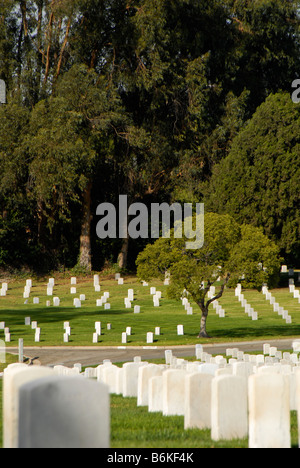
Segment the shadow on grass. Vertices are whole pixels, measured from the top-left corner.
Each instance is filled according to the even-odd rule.
[[[70,307],[60,307],[56,308],[33,308],[24,308],[23,310],[17,309],[9,309],[4,316],[9,326],[23,326],[24,324],[25,317],[29,317],[41,324],[44,323],[59,323],[67,317],[70,320],[93,317],[110,316],[132,315],[132,311],[117,309],[113,309],[107,310],[86,308],[74,309]]]
[[[207,330],[211,338],[222,338],[225,340],[229,338],[232,339],[240,339],[249,338],[250,340],[254,339],[258,339],[268,337],[272,338],[276,337],[287,338],[296,336],[300,334],[300,325],[271,325],[269,326],[262,326],[253,328],[249,327],[243,327],[228,329],[215,329]]]

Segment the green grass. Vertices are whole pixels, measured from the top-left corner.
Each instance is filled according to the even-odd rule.
[[[287,325],[283,319],[277,315],[261,293],[253,290],[244,291],[245,297],[252,305],[258,313],[259,321],[252,321],[246,314],[235,296],[233,290],[227,290],[220,301],[226,312],[226,318],[222,319],[218,317],[212,307],[208,320],[208,331],[212,340],[198,339],[200,312],[194,303],[194,316],[187,316],[181,302],[167,299],[167,288],[157,281],[152,282],[148,287],[143,287],[135,277],[127,278],[124,285],[119,287],[113,279],[101,279],[101,293],[95,293],[92,278],[78,278],[77,295],[86,294],[87,299],[81,309],[75,309],[70,291],[70,280],[57,275],[54,295],[61,298],[60,308],[46,307],[46,301],[51,299],[46,296],[46,281],[35,280],[28,306],[24,305],[23,292],[26,279],[11,281],[7,297],[0,297],[0,321],[4,321],[11,331],[11,343],[7,343],[7,348],[18,345],[18,338],[24,338],[24,346],[121,346],[121,333],[130,325],[133,333],[128,340],[128,346],[146,346],[146,332],[153,331],[156,326],[161,327],[162,336],[156,338],[155,346],[190,345],[197,343],[224,342],[261,339],[265,340],[300,336],[300,305],[287,288],[271,291],[280,305],[287,309],[292,317],[292,325]],[[165,417],[158,413],[152,414],[145,408],[138,408],[136,399],[112,395],[111,400],[111,448],[173,448],[248,447],[248,441],[244,440],[213,442],[210,437],[210,431],[184,430],[183,417]],[[133,288],[135,292],[135,304],[141,305],[141,314],[134,314],[132,309],[125,309],[124,301],[128,288]],[[34,343],[34,331],[24,324],[27,316],[36,321],[41,329],[41,343]],[[104,291],[110,291],[111,311],[96,307],[96,299],[100,298]],[[154,308],[149,286],[157,286],[163,294],[160,308]],[[292,412],[291,419],[292,447],[298,447],[298,433],[296,413]],[[98,344],[91,344],[95,321],[101,321],[104,333]],[[70,322],[72,333],[69,344],[63,342],[63,324],[66,320]],[[177,324],[184,324],[185,336],[177,337]],[[0,379],[0,414],[2,414],[2,383]],[[40,297],[40,305],[33,305],[33,297]],[[13,362],[16,358],[7,354],[8,359],[7,363]],[[2,418],[0,418],[0,442],[2,439]],[[107,322],[112,324],[112,331],[106,331]],[[3,331],[0,331],[0,339],[4,338]]]
[[[216,442],[211,439],[210,430],[184,430],[184,417],[166,417],[159,413],[148,413],[147,407],[137,407],[137,398],[124,398],[114,395],[111,398],[111,448],[118,448],[203,448],[248,448],[248,439],[225,441],[220,441]],[[292,447],[298,447],[297,413],[294,410],[291,414],[291,427]]]
[[[23,291],[26,280],[10,281],[8,295],[0,298],[0,321],[4,321],[11,331],[11,343],[7,343],[7,347],[18,345],[18,338],[24,338],[24,346],[120,346],[122,333],[128,325],[132,327],[132,336],[128,338],[128,346],[146,346],[146,332],[154,331],[155,327],[161,327],[161,336],[155,338],[154,346],[189,345],[198,343],[251,340],[260,339],[264,340],[288,337],[297,337],[300,333],[300,305],[287,288],[272,291],[279,303],[288,310],[292,318],[292,324],[287,325],[283,319],[277,315],[261,293],[251,290],[244,292],[246,298],[254,307],[258,313],[259,321],[252,321],[246,314],[235,296],[233,290],[227,290],[220,302],[226,310],[226,318],[219,318],[211,306],[207,327],[212,340],[197,339],[200,323],[200,309],[193,303],[194,315],[188,317],[180,301],[167,299],[167,288],[160,282],[154,281],[146,288],[134,277],[127,278],[123,286],[118,286],[115,280],[105,279],[101,280],[101,293],[94,293],[93,278],[78,278],[77,295],[85,294],[87,299],[81,309],[75,309],[70,291],[70,280],[57,276],[54,295],[61,298],[60,308],[46,307],[46,301],[53,299],[46,296],[46,281],[34,281],[29,304],[24,306]],[[141,314],[134,314],[132,309],[125,309],[124,300],[129,288],[133,288],[135,292],[134,304],[141,305]],[[34,331],[24,324],[27,316],[36,321],[41,329],[41,343],[34,343]],[[161,307],[154,309],[149,286],[156,286],[163,292]],[[110,291],[111,311],[96,307],[96,299],[100,298],[104,291]],[[95,321],[101,321],[103,333],[98,344],[91,344]],[[63,324],[65,320],[70,322],[72,332],[69,343],[63,343]],[[184,324],[185,336],[177,337],[177,324]],[[33,297],[40,297],[40,305],[33,305]],[[108,323],[112,323],[112,330],[107,332],[106,327]],[[0,331],[0,339],[4,338],[3,331]]]

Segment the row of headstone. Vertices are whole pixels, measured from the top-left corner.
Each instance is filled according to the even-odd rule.
[[[9,327],[6,326],[5,322],[1,321],[3,322],[0,322],[0,330],[3,330],[4,336],[4,341],[6,342],[10,342],[11,340],[11,335]]]
[[[98,343],[99,341],[99,337],[101,336],[102,332],[102,326],[101,322],[95,322],[95,332],[93,334],[93,343]],[[112,329],[112,325],[111,324],[107,324],[107,330],[111,331],[110,330]]]
[[[291,324],[292,323],[292,319],[287,310],[280,306],[280,305],[277,301],[276,303],[276,298],[270,293],[267,287],[268,286],[263,286],[262,291],[263,295],[264,295],[266,300],[270,302],[270,303],[273,307],[274,312],[277,312],[279,316],[280,316],[284,319],[287,324]]]
[[[49,278],[47,285],[47,296],[53,296],[54,292],[55,283],[55,279],[53,278]]]
[[[11,335],[9,327],[5,327],[5,325],[3,329],[4,333],[4,341],[8,343],[11,341]]]
[[[124,364],[122,369],[107,363],[107,371],[102,370],[98,375],[98,379],[108,384],[111,392],[136,397],[138,406],[148,406],[149,412],[161,412],[166,416],[184,416],[184,428],[211,429],[212,440],[229,440],[249,437],[249,448],[287,448],[291,447],[290,426],[290,410],[297,410],[300,414],[300,363],[297,353],[284,353],[265,343],[262,355],[248,355],[235,348],[226,350],[227,359],[220,355],[213,357],[203,352],[201,346],[196,348],[196,353],[201,356],[201,362],[190,362],[175,358],[170,350],[166,350],[166,365],[147,364],[139,361]],[[300,351],[300,342],[297,343]]]
[[[187,315],[193,315],[193,308],[190,303],[187,297],[183,297],[181,298],[182,304],[184,307],[186,311]]]
[[[156,291],[156,287],[151,287],[150,290],[150,295],[152,295],[153,301],[153,306],[156,307],[160,307],[160,301],[162,297],[162,292],[157,290]]]
[[[40,337],[41,331],[40,327],[38,327],[38,325],[37,321],[31,321],[31,317],[25,317],[25,326],[31,326],[31,329],[35,331],[35,342],[39,342],[40,341]]]
[[[164,286],[168,286],[170,285],[171,277],[170,273],[167,270],[165,273]]]
[[[245,298],[243,293],[242,295],[242,288],[241,284],[238,284],[235,290],[235,295],[238,299],[244,309],[246,314],[253,320],[255,321],[258,320],[258,314],[247,300]]]
[[[118,283],[118,285],[122,285],[124,284],[124,280],[121,276],[120,273],[116,273],[115,275],[115,279]]]
[[[296,299],[298,299],[299,304],[300,302],[300,290],[296,289],[294,284],[290,284],[292,285],[289,285],[289,292],[294,295],[292,296]]]
[[[88,379],[82,379],[75,367],[67,376],[57,370],[39,366],[28,366],[24,364],[14,364],[7,367],[4,372],[3,383],[3,448],[110,448],[110,404],[108,387],[102,383]]]
[[[212,304],[214,309],[216,310],[216,314],[221,318],[225,318],[226,317],[226,313],[224,309],[221,304],[220,305],[218,300],[214,300]]]
[[[147,332],[146,337],[146,343],[151,345],[154,341],[154,336],[160,336],[161,334],[161,328],[159,327],[155,327],[155,332]],[[125,332],[122,333],[122,344],[127,344],[128,335],[129,336],[133,335],[132,334],[132,327],[127,327]],[[184,326],[182,325],[178,325],[177,328],[177,335],[180,336],[184,336]]]

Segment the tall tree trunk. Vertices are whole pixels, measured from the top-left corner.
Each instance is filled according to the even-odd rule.
[[[129,242],[129,236],[123,240],[123,242],[121,250],[118,256],[118,264],[120,269],[126,269],[127,265],[128,254]]]
[[[83,205],[82,224],[80,240],[80,248],[79,265],[83,268],[88,271],[92,271],[91,243],[91,222],[92,218],[91,211],[91,202],[92,182],[89,182],[84,192],[83,197]]]
[[[207,333],[206,326],[208,314],[208,307],[205,307],[205,305],[201,303],[197,303],[200,308],[202,312],[201,320],[200,325],[200,332],[198,336],[200,338],[209,338],[209,336]]]
[[[211,337],[207,334],[206,327],[207,319],[209,311],[209,305],[216,300],[222,297],[226,286],[227,285],[230,278],[230,273],[227,273],[226,277],[224,278],[223,283],[220,290],[218,294],[216,294],[213,298],[209,299],[205,304],[205,297],[209,289],[210,289],[211,283],[209,283],[204,292],[204,296],[202,301],[197,302],[197,306],[198,305],[202,312],[201,322],[200,327],[200,332],[198,336],[200,338],[209,338]]]

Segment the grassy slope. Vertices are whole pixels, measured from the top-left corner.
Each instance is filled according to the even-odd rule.
[[[101,321],[103,334],[97,346],[121,346],[121,335],[128,325],[132,327],[132,335],[128,340],[128,345],[146,345],[146,333],[150,331],[154,332],[155,327],[161,327],[161,337],[155,337],[155,345],[185,345],[200,342],[204,343],[208,340],[199,340],[197,336],[200,322],[200,311],[194,303],[194,316],[188,316],[180,302],[168,299],[166,295],[167,288],[158,282],[150,283],[162,291],[161,307],[154,309],[149,287],[144,287],[134,278],[129,278],[124,286],[118,286],[114,280],[101,280],[101,293],[95,293],[91,279],[81,279],[77,287],[77,297],[81,294],[86,294],[86,301],[81,309],[74,309],[73,304],[74,297],[70,293],[70,279],[58,279],[53,295],[61,297],[61,304],[60,308],[46,307],[46,301],[50,299],[46,295],[46,281],[34,281],[34,285],[28,305],[24,305],[23,292],[25,281],[11,282],[8,297],[0,297],[0,321],[5,321],[11,332],[11,343],[6,346],[17,346],[19,338],[23,338],[25,347],[35,345],[32,327],[25,326],[25,317],[31,317],[41,329],[41,341],[37,346],[93,346],[92,339],[96,321]],[[280,304],[287,309],[292,317],[292,324],[287,325],[283,319],[277,315],[261,293],[251,290],[244,292],[245,296],[258,313],[259,321],[252,321],[246,314],[235,296],[233,290],[227,290],[220,302],[226,310],[226,318],[219,318],[211,306],[208,322],[208,331],[214,342],[291,337],[300,336],[300,305],[287,288],[274,290],[273,293]],[[141,314],[134,314],[133,309],[125,309],[124,300],[129,288],[133,288],[135,292],[134,304],[141,305]],[[111,311],[96,307],[96,299],[100,298],[104,291],[110,291]],[[72,332],[68,345],[63,342],[63,321],[70,321]],[[177,324],[184,324],[185,336],[177,337]],[[40,305],[33,305],[33,297],[40,297]],[[112,331],[106,331],[107,322],[112,324]],[[4,338],[3,331],[0,331],[0,339]]]

